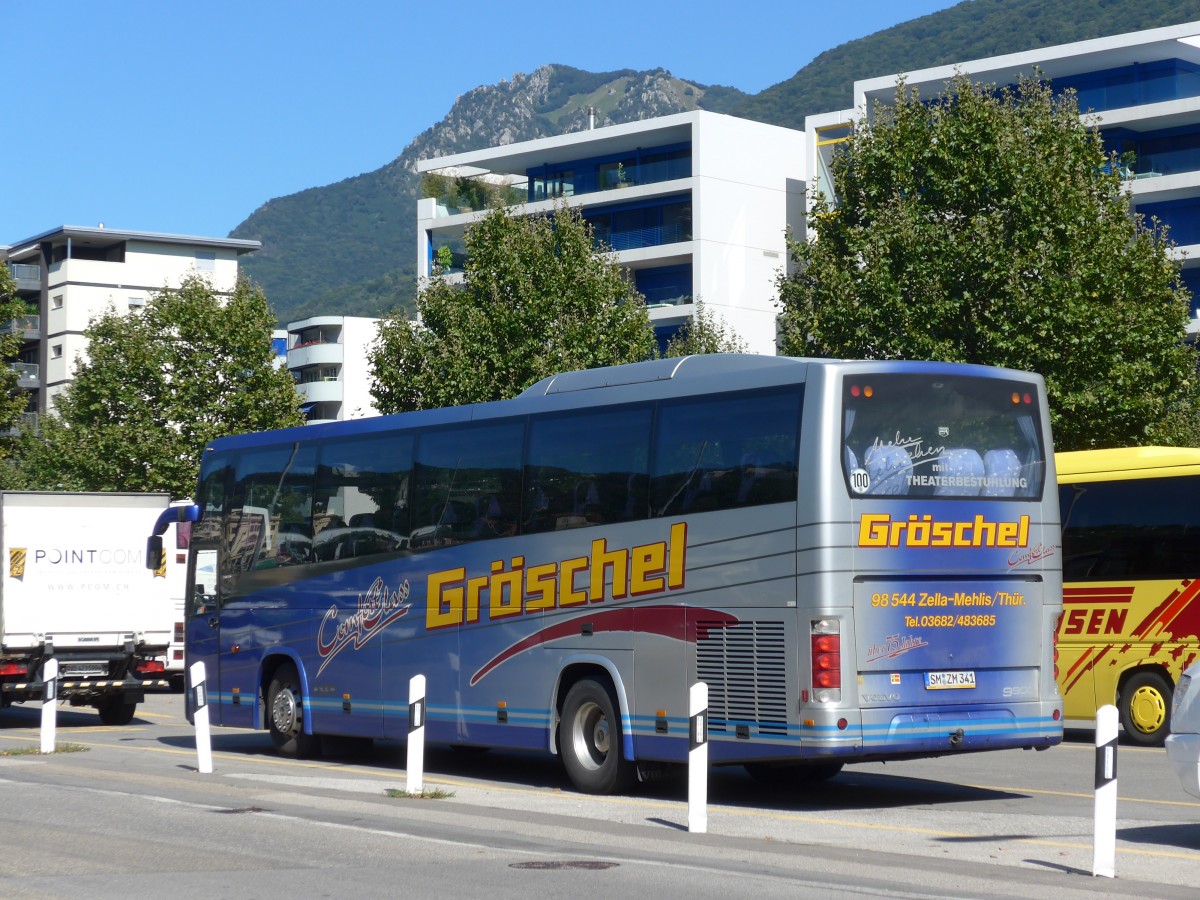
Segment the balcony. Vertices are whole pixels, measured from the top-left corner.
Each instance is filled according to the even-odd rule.
[[[4,332],[21,335],[24,340],[31,341],[40,339],[40,316],[30,315],[11,320],[2,327]]]
[[[25,363],[14,363],[10,365],[18,374],[18,387],[22,389],[35,389],[40,387],[40,369],[37,364]]]
[[[18,437],[25,432],[30,432],[36,435],[39,431],[39,414],[35,412],[28,412],[20,414],[13,426],[0,432],[0,437],[13,438]]]
[[[287,367],[294,370],[314,365],[340,365],[344,360],[344,349],[342,344],[323,341],[317,341],[309,343],[299,344],[288,350],[287,359]]]
[[[343,386],[338,379],[334,378],[329,380],[321,380],[298,383],[296,388],[304,403],[340,403],[343,398]]]
[[[466,214],[495,207],[609,192],[615,193],[631,187],[658,184],[692,177],[691,147],[685,143],[671,146],[637,150],[618,156],[597,157],[536,167],[524,174],[451,175],[431,172],[422,177],[421,198],[434,200],[433,212],[436,218]]]
[[[41,266],[36,264],[29,264],[9,263],[9,270],[18,290],[29,291],[41,290]]]
[[[692,177],[691,147],[677,146],[638,152],[618,159],[611,158],[578,161],[567,166],[562,164],[529,170],[528,201],[534,201],[620,190],[635,186],[655,184]]]

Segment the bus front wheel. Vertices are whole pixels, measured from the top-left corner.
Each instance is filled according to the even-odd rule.
[[[302,689],[295,667],[290,663],[284,663],[276,670],[268,688],[267,699],[268,726],[273,744],[281,755],[295,758],[312,756],[318,745],[318,737],[304,733]]]
[[[1120,691],[1119,704],[1119,714],[1125,732],[1131,742],[1143,746],[1162,745],[1168,733],[1172,691],[1168,681],[1156,672],[1144,671],[1136,673],[1129,678]]]
[[[622,737],[615,699],[606,685],[590,678],[581,680],[570,688],[563,704],[559,735],[559,748],[567,774],[578,789],[586,793],[605,794],[620,791],[633,783],[636,770],[622,755]]]

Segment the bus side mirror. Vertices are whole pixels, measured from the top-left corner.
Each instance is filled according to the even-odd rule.
[[[158,569],[162,561],[163,545],[163,540],[161,535],[154,535],[147,538],[146,553],[146,568],[153,570]]]

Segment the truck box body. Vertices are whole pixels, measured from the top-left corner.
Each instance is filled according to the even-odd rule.
[[[146,568],[144,536],[170,499],[164,494],[20,492],[0,492],[0,558],[4,566],[0,587],[0,682],[4,703],[41,698],[40,668],[51,656],[59,661],[59,696],[75,705],[94,705],[101,710],[136,705],[145,689],[161,687],[151,675],[161,677],[161,662],[172,639],[176,617],[170,583],[164,567],[157,571]]]

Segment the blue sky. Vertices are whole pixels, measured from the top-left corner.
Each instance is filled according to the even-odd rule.
[[[192,3],[173,0],[59,0],[50,16],[37,5],[0,0],[9,13],[0,29],[0,70],[6,101],[0,165],[6,180],[0,206],[0,244],[10,244],[64,224],[223,237],[267,200],[374,170],[398,156],[417,135],[444,116],[461,93],[553,62],[593,71],[664,68],[689,81],[733,86],[752,94],[788,78],[826,49],[956,4],[957,0],[857,0],[853,3],[704,0],[614,6],[565,0],[539,4],[474,2],[412,4],[393,0],[201,0]]]

